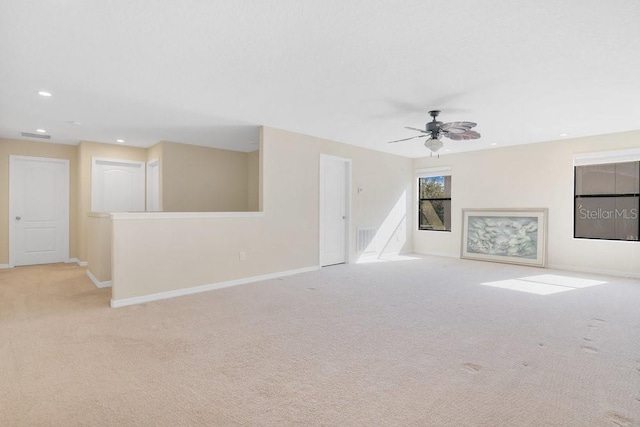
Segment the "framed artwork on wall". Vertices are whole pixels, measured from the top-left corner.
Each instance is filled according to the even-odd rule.
[[[461,258],[546,267],[546,235],[548,211],[545,207],[534,209],[463,209],[463,219],[461,253]]]

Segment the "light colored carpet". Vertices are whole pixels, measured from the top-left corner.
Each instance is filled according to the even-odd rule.
[[[110,289],[96,289],[79,266],[61,264],[0,270],[0,425],[182,425],[539,426],[640,426],[640,281],[435,257],[415,260],[329,267],[316,272],[119,309],[108,309]],[[541,295],[479,284],[543,274],[602,280],[609,283],[547,295]]]

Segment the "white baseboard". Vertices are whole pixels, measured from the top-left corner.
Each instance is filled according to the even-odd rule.
[[[576,266],[552,264],[547,264],[546,268],[550,269],[568,271],[579,272],[593,274],[605,275],[617,277],[640,279],[640,273],[636,273],[627,271],[585,268]],[[458,256],[454,256],[450,254],[442,253],[413,252],[417,254],[428,256],[438,256],[452,258],[457,258],[462,259]]]
[[[583,268],[581,267],[560,265],[552,264],[548,264],[546,268],[557,270],[569,271],[586,273],[628,278],[640,279],[640,273],[627,272],[623,271],[600,269]]]
[[[111,287],[112,283],[112,281],[105,281],[101,282],[97,280],[93,274],[88,270],[85,271],[87,275],[97,288],[102,288]]]
[[[88,264],[88,262],[84,261],[80,261],[79,259],[75,258],[71,258],[65,263],[75,263],[79,265],[80,266],[87,266]],[[0,264],[0,269],[1,269],[14,268],[8,264]]]
[[[414,254],[426,256],[432,256],[450,258],[460,259],[460,254],[454,254],[442,252],[427,252],[413,251],[412,253]]]
[[[166,299],[198,293],[255,282],[273,279],[281,277],[314,271],[319,269],[319,266],[313,266],[304,268],[257,276],[210,284],[175,290],[147,295],[121,299],[111,299],[110,307],[114,308],[143,303]]]

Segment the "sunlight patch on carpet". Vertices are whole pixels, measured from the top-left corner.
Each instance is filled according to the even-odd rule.
[[[561,276],[549,274],[530,276],[514,279],[510,279],[498,281],[481,283],[481,285],[513,290],[541,295],[547,295],[595,286],[607,283],[608,282],[602,281],[565,276]]]

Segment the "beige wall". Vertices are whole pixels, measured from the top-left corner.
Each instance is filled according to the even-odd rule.
[[[169,161],[169,175],[173,179],[176,175],[184,177],[179,183],[184,188],[198,189],[198,184],[191,185],[189,181],[192,177],[186,170],[203,169],[194,165],[198,162],[194,158],[199,156],[213,162],[216,173],[215,183],[209,185],[215,188],[220,183],[231,183],[218,192],[215,203],[209,201],[207,206],[199,207],[222,211],[239,210],[247,210],[250,202],[252,207],[257,206],[258,190],[257,183],[251,187],[252,197],[247,198],[249,177],[259,179],[255,173],[257,155],[164,142],[155,145],[149,149],[87,141],[82,141],[77,146],[21,140],[0,139],[0,228],[6,231],[0,234],[0,264],[8,264],[8,197],[9,155],[16,155],[68,159],[70,163],[70,233],[69,240],[70,258],[77,258],[81,261],[86,261],[88,256],[87,247],[87,220],[91,207],[91,172],[92,158],[97,157],[127,160],[144,161],[160,159],[160,199],[162,205],[163,197],[163,173],[165,150],[174,156],[174,161]],[[196,198],[193,192],[181,191],[189,194],[191,202]],[[176,186],[170,189],[176,194]],[[177,170],[182,170],[183,174],[178,174]],[[208,188],[206,194],[212,194]],[[181,202],[174,197],[174,202]],[[252,169],[248,170],[251,162]]]
[[[417,231],[417,227],[414,223],[414,250],[418,253],[459,257],[461,241],[461,212],[463,208],[514,208],[541,207],[549,209],[548,232],[548,267],[636,276],[640,278],[640,244],[632,242],[573,239],[573,158],[573,154],[640,147],[640,131],[631,132],[485,150],[444,156],[440,158],[428,157],[414,160],[414,169],[429,167],[452,166],[452,232]],[[473,144],[473,142],[458,142],[462,144]]]
[[[78,159],[77,150],[75,146],[20,140],[13,140],[0,138],[0,231],[0,264],[8,264],[9,253],[8,230],[9,224],[8,219],[9,197],[9,155],[15,155],[52,158],[69,160],[70,185],[69,200],[70,207],[69,212],[69,258],[79,258],[77,241],[79,233],[78,226],[78,212],[76,208],[78,203]]]
[[[160,142],[152,146],[147,149],[147,164],[152,161],[156,160],[159,162],[158,167],[159,202],[160,210],[162,210],[163,194],[163,178],[162,174],[163,168],[163,142]]]
[[[264,148],[263,197],[264,211],[269,214],[276,212],[269,225],[276,230],[275,235],[295,235],[295,243],[284,248],[292,258],[301,258],[299,263],[305,265],[317,265],[319,256],[319,166],[321,153],[352,160],[350,259],[355,262],[360,256],[356,251],[356,233],[358,228],[399,229],[402,234],[402,251],[412,250],[411,235],[405,226],[396,220],[399,202],[399,213],[409,219],[408,224],[412,223],[411,201],[409,195],[411,191],[411,159],[392,155],[291,132],[265,127],[263,131]],[[385,235],[383,246],[388,243],[397,236]],[[393,224],[386,222],[392,216]]]
[[[259,158],[260,160],[259,150],[257,150],[247,154],[248,157],[247,162],[248,171],[247,172],[247,211],[260,211],[259,202],[259,187],[260,177]]]
[[[77,147],[79,162],[78,172],[79,192],[79,199],[76,206],[79,223],[78,258],[82,261],[86,261],[88,256],[88,215],[91,210],[91,180],[92,158],[97,157],[122,160],[141,161],[146,162],[147,158],[147,149],[127,146],[86,141],[81,141]]]
[[[225,212],[248,211],[248,169],[249,157],[248,153],[176,143],[164,141],[162,145],[162,204],[164,212]]]
[[[98,282],[107,282],[111,281],[111,219],[108,213],[89,213],[87,221],[87,234],[92,238],[88,239],[87,254],[88,269]]]
[[[270,128],[262,128],[261,139],[263,212],[256,217],[230,218],[195,217],[180,219],[143,219],[135,214],[120,214],[113,222],[113,300],[120,300],[249,277],[319,266],[319,173],[320,153],[352,159],[352,206],[350,259],[355,262],[358,258],[355,248],[356,230],[360,227],[381,227],[389,222],[390,213],[398,211],[393,217],[398,223],[386,227],[393,231],[388,239],[399,240],[397,249],[411,250],[411,232],[401,223],[406,217],[412,225],[411,199],[405,196],[411,191],[412,160],[308,136]],[[246,252],[246,260],[240,262],[239,251]]]

